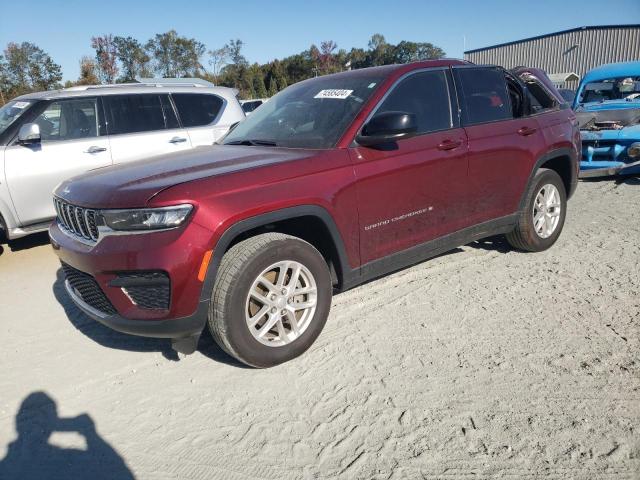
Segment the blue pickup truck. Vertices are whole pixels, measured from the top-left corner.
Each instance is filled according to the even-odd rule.
[[[590,71],[583,77],[576,94],[573,106],[580,124],[583,151],[580,176],[585,177],[634,174],[640,174],[640,61],[603,65]]]

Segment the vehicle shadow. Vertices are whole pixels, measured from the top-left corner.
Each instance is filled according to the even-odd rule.
[[[511,247],[503,235],[497,235],[477,240],[466,245],[472,248],[479,249],[490,251],[496,251],[500,253],[507,253],[513,251],[513,247]]]
[[[4,241],[11,251],[15,252],[49,244],[50,243],[49,239],[48,232],[41,232],[33,234],[15,240],[11,240],[7,241],[3,239]]]
[[[37,391],[28,395],[22,402],[15,419],[18,438],[7,446],[7,455],[0,461],[0,478],[7,479],[36,480],[47,478],[80,478],[126,480],[135,478],[123,459],[112,446],[107,443],[97,432],[92,418],[86,413],[70,418],[62,418],[58,416],[56,402],[45,392]],[[56,432],[79,434],[84,440],[87,449],[73,448],[63,448],[49,443],[50,437]]]
[[[68,319],[75,328],[90,339],[102,346],[109,348],[137,352],[159,352],[169,361],[179,361],[180,357],[176,351],[172,349],[170,339],[151,338],[125,334],[111,329],[85,315],[72,301],[68,295],[64,286],[64,274],[62,269],[58,269],[52,289],[56,299],[63,308]],[[225,353],[213,340],[206,330],[201,337],[198,346],[198,352],[207,357],[218,362],[245,369],[245,365],[237,361]]]

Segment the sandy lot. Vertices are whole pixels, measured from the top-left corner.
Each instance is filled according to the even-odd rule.
[[[582,182],[570,206],[564,233],[554,248],[538,255],[509,251],[500,239],[476,243],[335,297],[328,324],[316,344],[300,359],[270,370],[245,369],[224,355],[206,334],[197,353],[180,358],[171,352],[168,341],[138,338],[115,333],[83,316],[65,296],[56,258],[42,237],[5,246],[0,261],[0,478],[276,479],[357,478],[640,478],[640,180]]]

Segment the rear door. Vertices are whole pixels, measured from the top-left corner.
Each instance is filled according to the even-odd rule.
[[[518,81],[507,75],[505,71],[496,67],[461,66],[453,68],[461,108],[463,125],[469,142],[469,193],[472,198],[471,220],[476,224],[506,216],[515,213],[534,164],[544,147],[544,138],[535,119],[526,114],[525,93]]]
[[[57,100],[49,103],[33,121],[39,125],[41,134],[41,143],[33,145],[20,145],[15,141],[5,149],[5,172],[10,194],[20,222],[24,226],[40,223],[52,219],[55,215],[52,199],[52,192],[59,183],[69,178],[90,170],[106,166],[112,163],[106,133],[99,114],[99,103],[97,98],[78,98]]]
[[[168,94],[129,94],[125,95],[107,95],[102,97],[106,118],[113,163],[121,163],[134,161],[158,155],[176,152],[191,148],[191,142],[186,130],[181,127]]]
[[[396,84],[384,98],[373,114],[391,111],[400,111],[417,115],[418,136],[401,140],[384,148],[354,147],[350,149],[357,181],[359,219],[361,230],[361,260],[363,264],[428,241],[461,228],[465,223],[468,206],[465,197],[467,186],[467,149],[465,131],[460,128],[453,93],[453,87],[448,69],[431,69],[411,73]]]
[[[187,131],[193,146],[207,145],[211,145],[225,134],[230,125],[222,125],[218,123],[222,116],[222,112],[225,106],[225,101],[220,97],[213,94],[191,93],[173,93],[172,96],[181,120],[182,125]]]

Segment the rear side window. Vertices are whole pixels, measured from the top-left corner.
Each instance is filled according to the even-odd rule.
[[[511,105],[504,75],[500,70],[493,68],[456,68],[455,72],[461,98],[464,122],[468,125],[511,119],[512,115]]]
[[[195,94],[179,93],[172,95],[181,120],[184,127],[194,127],[212,124],[217,117],[223,104],[223,100],[219,96],[208,94]]]
[[[376,112],[381,113],[392,111],[398,111],[415,114],[417,122],[419,134],[452,128],[452,116],[446,75],[444,71],[429,71],[413,74],[401,81],[390,93]]]
[[[103,99],[106,112],[105,112],[108,123],[109,134],[113,135],[162,130],[166,129],[165,120],[165,111],[162,104],[160,95],[150,94],[138,94],[133,95],[104,96]]]

